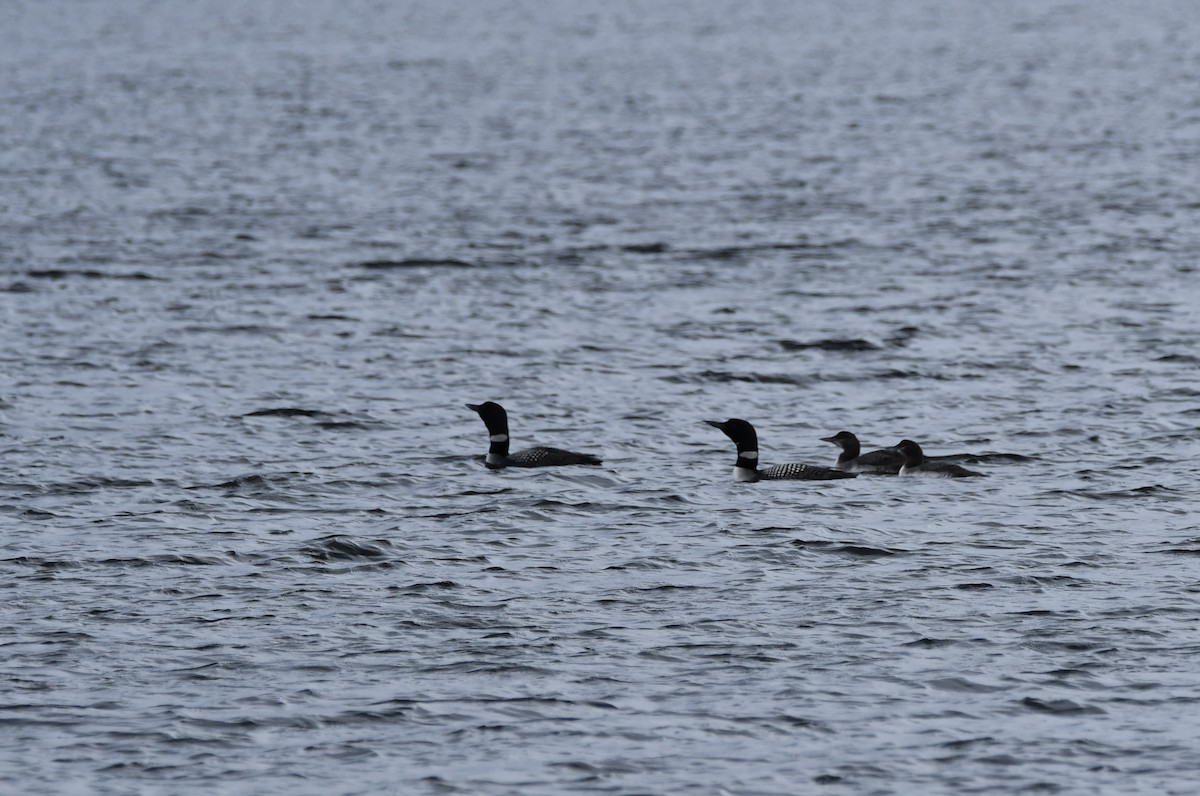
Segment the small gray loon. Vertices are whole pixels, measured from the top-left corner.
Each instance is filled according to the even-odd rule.
[[[730,419],[724,422],[716,421],[704,421],[705,423],[721,430],[736,444],[738,454],[734,469],[734,480],[741,482],[756,482],[760,480],[829,480],[857,477],[855,473],[812,465],[796,463],[776,465],[764,470],[758,470],[759,451],[756,431],[750,423],[741,419]]]
[[[909,476],[916,475],[942,477],[968,477],[983,476],[984,474],[948,462],[932,461],[926,458],[919,444],[911,440],[906,439],[899,442],[895,447],[904,457],[905,461],[898,474],[902,476]]]
[[[468,408],[478,413],[488,430],[490,446],[485,461],[487,468],[498,469],[506,467],[541,467],[583,464],[598,465],[602,463],[601,459],[591,454],[573,452],[550,447],[534,447],[510,454],[507,414],[503,406],[491,401],[478,405],[466,404]]]
[[[881,449],[862,454],[859,440],[852,432],[842,431],[833,436],[820,439],[839,446],[842,450],[835,464],[836,469],[850,472],[884,474],[897,474],[905,461],[904,456],[895,448]]]

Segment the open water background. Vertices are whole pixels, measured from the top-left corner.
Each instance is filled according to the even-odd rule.
[[[0,792],[30,794],[401,794],[1192,793],[1200,776],[1200,346],[1200,9],[1192,2],[466,2],[45,1],[0,4]],[[972,452],[988,479],[732,484],[733,446],[701,421],[735,416],[757,423],[764,461],[832,462],[836,450],[816,439],[849,428],[874,448],[911,436],[935,454]],[[483,424],[463,404],[493,399],[509,406],[515,447],[540,442],[602,453],[603,468],[487,472]]]

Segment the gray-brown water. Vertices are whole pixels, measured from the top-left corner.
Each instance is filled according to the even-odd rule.
[[[7,793],[443,794],[1192,793],[1200,773],[1199,288],[1200,14],[1192,3],[936,2],[109,2],[0,5],[0,540],[0,791]],[[737,416],[757,424],[765,463],[832,463],[837,450],[817,439],[848,428],[871,449],[911,436],[933,454],[966,453],[987,478],[733,484],[733,445],[701,420]],[[603,467],[491,472],[481,465],[487,431],[465,405],[491,399],[509,407],[515,449],[538,442],[603,454]]]

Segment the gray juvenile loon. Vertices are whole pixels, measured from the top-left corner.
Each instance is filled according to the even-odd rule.
[[[510,454],[507,414],[504,408],[495,402],[489,401],[478,405],[466,404],[468,408],[478,413],[488,430],[490,446],[485,461],[488,468],[495,469],[510,467],[541,467],[582,464],[597,465],[602,463],[600,458],[590,454],[573,452],[550,447],[534,447]]]
[[[919,444],[911,440],[906,439],[899,442],[895,447],[904,456],[905,462],[899,471],[899,476],[916,475],[944,477],[964,477],[983,476],[984,474],[948,462],[932,461],[926,458]]]
[[[741,482],[755,482],[761,480],[829,480],[856,477],[856,474],[834,469],[805,464],[795,463],[776,465],[764,470],[758,470],[759,451],[756,431],[749,422],[739,419],[730,419],[724,422],[716,421],[703,421],[708,424],[723,431],[737,446],[738,455],[734,469],[734,480]]]
[[[836,461],[835,468],[849,472],[885,474],[897,474],[905,462],[904,457],[896,448],[881,449],[862,454],[859,440],[852,432],[840,431],[836,435],[820,439],[839,446],[842,450]]]

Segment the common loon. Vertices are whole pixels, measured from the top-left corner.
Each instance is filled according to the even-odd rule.
[[[859,440],[852,432],[842,431],[833,436],[820,439],[839,446],[842,450],[836,461],[835,468],[849,472],[885,474],[897,474],[905,462],[904,457],[896,448],[881,449],[862,454]]]
[[[948,462],[932,461],[926,458],[919,444],[911,440],[906,439],[899,442],[895,447],[904,457],[905,461],[898,474],[902,476],[911,475],[917,475],[943,477],[964,477],[983,476],[984,474]]]
[[[573,452],[550,447],[534,447],[510,454],[507,414],[503,406],[491,401],[478,405],[466,404],[468,408],[478,413],[488,430],[490,446],[485,461],[487,468],[498,469],[506,467],[541,467],[582,464],[597,465],[602,463],[601,459],[591,454]]]
[[[724,422],[716,421],[703,421],[708,424],[723,431],[736,445],[738,454],[734,469],[734,480],[741,482],[755,482],[761,480],[829,480],[856,477],[856,474],[834,469],[799,463],[779,464],[763,470],[758,469],[759,452],[756,431],[750,423],[741,419],[730,419]]]

